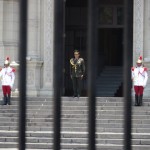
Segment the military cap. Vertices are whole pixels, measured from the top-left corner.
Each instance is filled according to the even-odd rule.
[[[140,56],[137,61],[136,63],[142,63],[142,56]]]

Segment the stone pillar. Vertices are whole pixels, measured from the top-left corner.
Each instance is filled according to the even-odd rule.
[[[150,61],[150,1],[148,0],[143,1],[145,2],[145,6],[144,21],[144,57],[145,59]]]
[[[19,5],[18,1],[14,0],[8,0],[10,1],[4,0],[3,3],[3,34],[3,39],[4,51],[4,55],[0,57],[3,57],[4,60],[6,56],[10,56],[11,60],[18,60],[18,46],[19,24],[18,25],[19,17]],[[0,6],[1,8],[1,4]]]
[[[4,51],[3,38],[3,20],[4,20],[3,16],[3,12],[4,4],[3,0],[1,0],[0,3],[0,56],[3,56],[1,57],[0,58],[0,66],[2,66],[4,62],[3,61],[2,57],[4,56]],[[1,81],[0,84],[0,100],[2,96],[3,97],[2,91],[1,88]]]
[[[40,48],[39,43],[40,45],[39,41],[40,33],[39,31],[40,27],[40,1],[38,0],[29,0],[28,5],[28,53],[27,55],[33,59],[36,60],[40,58]]]
[[[4,9],[3,11],[4,5],[4,4],[3,0],[1,1],[0,2],[0,57],[1,55],[0,60],[0,66],[4,65],[3,64],[3,62],[4,58],[3,60],[4,52],[4,46],[3,43],[4,45],[3,40],[3,27],[4,15],[3,17],[4,13]]]
[[[133,24],[133,63],[135,66],[135,63],[139,56],[142,55],[143,57],[143,22],[144,18],[143,20],[144,16],[144,1],[142,0],[134,0],[134,12],[133,17],[134,15]]]
[[[32,97],[39,96],[40,96],[41,80],[41,67],[43,63],[42,61],[32,60],[31,61],[27,61],[28,70],[27,71],[27,95],[30,96],[34,96]]]
[[[40,18],[41,8],[40,4],[41,0],[29,0],[28,5],[28,44],[27,61],[27,95],[30,96],[39,96],[41,85],[41,69],[43,62],[41,61],[40,50]]]
[[[144,64],[148,69],[148,74],[150,74],[150,2],[149,0],[145,0],[144,3],[145,10],[144,15]],[[150,96],[150,79],[149,77],[147,85],[144,91],[144,96],[145,98],[149,98]]]
[[[44,62],[42,70],[43,76],[42,84],[41,95],[44,96],[52,96],[53,94],[53,42],[54,36],[53,38],[54,32],[54,27],[53,29],[54,23],[54,0],[44,0],[42,4],[43,4],[43,10],[44,14],[43,15],[43,19],[41,19],[41,22],[43,22],[42,26],[43,32],[42,38],[43,44],[42,43],[43,52],[42,54]]]

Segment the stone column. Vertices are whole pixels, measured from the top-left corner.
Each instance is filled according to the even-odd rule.
[[[148,74],[150,74],[150,1],[148,0],[144,0],[144,5],[145,9],[143,10],[145,10],[144,15],[144,64],[148,69]],[[150,95],[150,79],[149,77],[147,85],[144,91],[144,96],[145,98],[149,98],[150,97],[149,93]]]
[[[40,20],[41,16],[40,15],[41,11],[41,7],[40,4],[41,0],[29,0],[28,5],[28,44],[27,61],[27,95],[30,96],[39,96],[39,94],[41,86],[41,69],[43,62],[42,60],[41,62],[40,49]]]
[[[150,1],[148,0],[143,1],[145,2],[145,6],[144,21],[144,57],[145,59],[150,61]]]
[[[141,55],[143,56],[143,22],[144,18],[143,20],[144,16],[144,1],[142,0],[134,0],[134,12],[133,17],[134,15],[133,24],[133,63],[135,66],[135,63],[138,57]]]
[[[41,67],[43,63],[42,61],[33,60],[29,61],[31,60],[27,61],[27,67],[28,65],[27,74],[27,94],[28,96],[32,96],[35,97],[40,96],[41,79]]]
[[[0,2],[0,57],[1,55],[0,60],[0,66],[4,65],[3,64],[3,60],[5,59],[3,59],[4,53],[4,47],[3,43],[4,45],[3,40],[3,27],[4,15],[3,17],[4,13],[4,4],[3,0],[1,1]]]
[[[43,74],[43,78],[42,82],[43,88],[41,90],[41,95],[48,96],[52,96],[53,94],[53,42],[54,36],[53,38],[54,32],[53,34],[54,27],[53,29],[54,23],[54,0],[44,0],[43,3],[43,10],[44,14],[43,15],[43,19],[40,20],[44,23],[42,25],[43,33],[42,37],[43,45],[42,43],[43,52],[42,54],[44,62],[42,70]]]
[[[1,55],[0,60],[0,66],[3,66],[4,60],[3,62],[4,51],[3,38],[3,19],[4,21],[3,14],[4,9],[3,11],[4,5],[4,4],[3,0],[1,0],[0,3],[0,57]],[[3,96],[2,91],[1,89],[0,92],[0,100],[2,96]],[[0,83],[0,89],[1,87],[1,81]]]
[[[4,1],[0,1],[0,3],[4,2],[3,3],[3,34],[3,39],[4,51],[4,55],[0,57],[3,57],[4,60],[6,56],[10,56],[11,60],[18,60],[18,43],[19,27],[19,22],[18,24],[19,18],[19,4],[17,0],[8,0],[10,1],[4,0]],[[0,4],[0,6],[1,8],[2,6]]]
[[[27,55],[33,59],[36,60],[40,58],[40,50],[39,43],[40,45],[39,41],[40,33],[39,31],[40,27],[40,0],[29,0],[28,5],[28,53]]]

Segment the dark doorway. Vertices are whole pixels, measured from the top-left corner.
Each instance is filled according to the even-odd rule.
[[[122,0],[110,0],[106,0],[104,1],[99,1],[98,26],[98,43],[97,58],[98,56],[97,63],[97,76],[98,78],[105,67],[106,66],[118,66],[122,67],[123,39],[123,19],[122,15],[123,11],[123,7]],[[86,32],[87,34],[87,0],[66,0],[65,13],[65,19],[66,17],[65,26],[65,30],[66,36],[65,40],[64,61],[64,91],[63,95],[70,96],[72,95],[72,82],[70,76],[70,65],[69,61],[73,56],[73,51],[77,48],[80,52],[85,61],[86,69],[87,71],[87,48],[86,50],[87,37]],[[83,91],[82,96],[86,96],[87,79],[86,75],[85,75],[83,83]]]
[[[103,62],[101,62],[105,65],[103,66],[122,66],[123,44],[123,29],[119,28],[101,28],[100,30],[99,28],[98,35],[99,39],[98,37],[99,51],[98,49],[100,57],[100,58],[102,57],[103,58]],[[99,63],[101,63],[100,61]]]
[[[64,53],[65,58],[64,65],[64,95],[69,96],[73,95],[72,86],[72,82],[70,76],[70,61],[69,61],[74,55],[73,53],[75,49],[78,49],[80,52],[80,56],[84,58],[86,65],[87,60],[86,55],[86,46],[87,22],[87,0],[68,0],[66,1],[65,16],[66,20],[65,21],[65,31],[66,35],[65,42],[65,49]],[[83,91],[82,95],[87,95],[85,94],[86,84],[86,77],[85,75],[83,82]]]

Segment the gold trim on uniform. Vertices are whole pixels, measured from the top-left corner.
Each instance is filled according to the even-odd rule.
[[[73,70],[74,68],[76,73],[77,69],[77,65],[81,65],[81,64],[83,60],[84,59],[80,58],[78,59],[76,64],[74,64],[74,62],[73,58],[71,59],[70,60],[70,65],[71,63]]]
[[[73,59],[70,59],[70,63],[71,63],[73,69],[74,67],[76,73],[77,70],[77,65],[75,64],[74,63]]]

